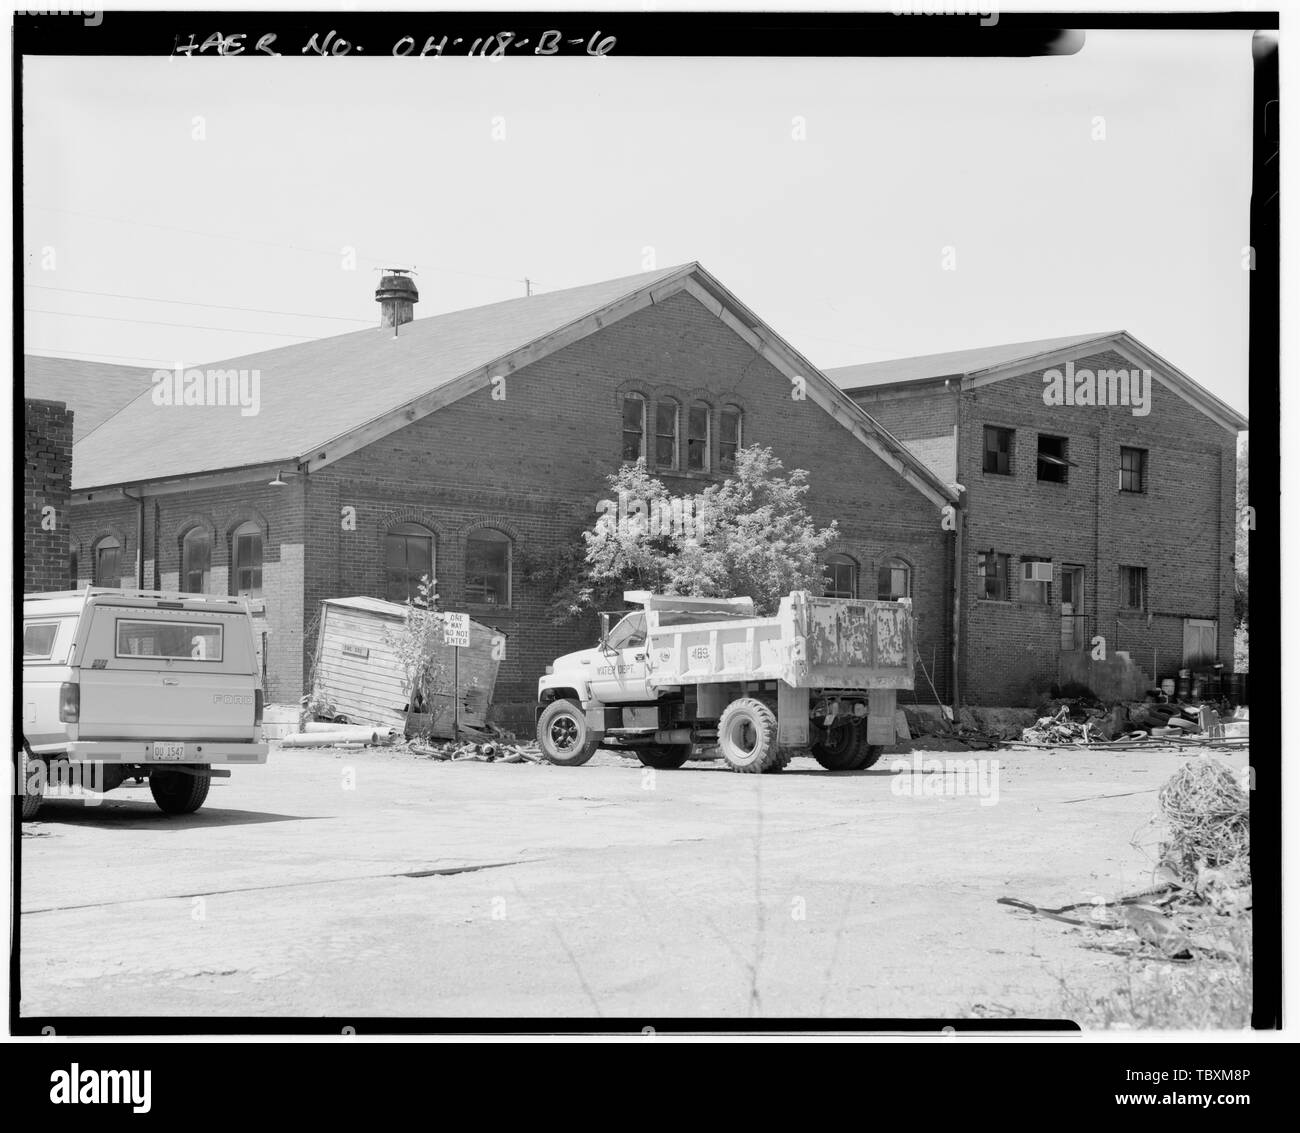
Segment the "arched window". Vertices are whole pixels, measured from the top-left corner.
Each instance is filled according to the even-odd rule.
[[[480,528],[471,532],[467,538],[465,564],[465,594],[467,602],[509,607],[511,600],[511,571],[512,547],[510,538],[502,532],[488,528]]]
[[[678,447],[679,407],[677,402],[671,399],[660,399],[656,406],[656,467],[675,471],[678,467]]]
[[[734,470],[737,450],[743,445],[742,426],[742,411],[734,406],[727,406],[721,411],[720,420],[719,466],[721,472]]]
[[[622,444],[622,459],[626,462],[635,462],[645,457],[646,405],[644,397],[636,393],[625,394],[623,405]]]
[[[233,594],[250,597],[262,596],[263,536],[260,526],[254,522],[250,521],[239,526],[232,535],[232,549],[231,590]]]
[[[385,574],[385,596],[389,601],[402,602],[419,597],[420,580],[427,575],[431,580],[434,576],[434,535],[428,528],[412,523],[404,523],[389,529],[384,538]]]
[[[908,563],[896,556],[883,560],[878,569],[877,599],[884,601],[893,601],[902,598],[911,598],[911,569]]]
[[[77,589],[79,581],[80,543],[74,538],[69,542],[69,589]]]
[[[687,469],[695,471],[708,471],[710,463],[710,438],[711,416],[710,408],[706,403],[698,402],[691,405],[688,412]]]
[[[828,557],[824,565],[825,595],[829,597],[855,599],[858,595],[858,563],[852,558],[843,554],[833,554]]]
[[[121,542],[115,537],[110,535],[99,540],[94,547],[94,585],[98,587],[121,588]]]
[[[210,580],[211,552],[212,541],[209,531],[203,527],[195,527],[186,532],[182,540],[181,556],[180,589],[187,593],[207,593]]]

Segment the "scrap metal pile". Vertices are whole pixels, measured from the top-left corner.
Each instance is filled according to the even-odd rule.
[[[1214,706],[1149,702],[1106,706],[1094,701],[1073,699],[1055,702],[1056,708],[1022,731],[1021,743],[1028,746],[1059,748],[1082,747],[1101,747],[1116,750],[1155,743],[1184,747],[1229,749],[1247,747],[1249,743],[1249,709],[1237,708],[1225,720]]]

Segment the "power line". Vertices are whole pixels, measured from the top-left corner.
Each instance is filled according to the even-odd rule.
[[[24,286],[35,289],[49,290],[53,292],[118,298],[131,300],[225,310],[337,321],[344,321],[369,324],[374,320],[351,317],[312,314],[305,312],[293,312],[189,301],[80,289],[56,287],[49,285],[39,285],[25,282]]]
[[[221,241],[239,241],[252,244],[338,258],[340,254],[339,250],[317,248],[274,241],[269,241],[246,236],[214,233],[175,226],[164,225],[128,218],[114,217],[29,203],[28,208],[113,223],[128,224],[165,231],[176,232]],[[472,278],[521,283],[524,278],[508,277],[483,273],[469,272],[437,266],[420,269]],[[399,257],[377,258],[358,254],[355,258],[383,267],[404,261]]]
[[[62,350],[58,355],[51,354],[49,355],[33,354],[32,357],[39,357],[51,360],[58,360],[67,355],[75,355],[93,360],[104,358],[110,358],[131,361],[165,362],[174,367],[176,359],[147,356],[127,356],[97,352],[85,352],[73,350]],[[38,350],[53,350],[58,348],[37,346],[32,349]]]
[[[314,337],[240,328],[193,324],[184,324],[119,316],[108,316],[28,308],[24,308],[25,313],[29,313],[141,324],[188,329],[196,329],[287,338],[291,338],[300,341],[309,341]]]

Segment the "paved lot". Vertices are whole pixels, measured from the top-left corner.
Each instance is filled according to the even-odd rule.
[[[21,1002],[23,1015],[522,1015],[839,1017],[1053,1015],[1062,978],[1075,988],[1113,981],[1124,961],[1080,947],[1076,930],[995,904],[1005,894],[1048,905],[1134,892],[1150,882],[1151,859],[1131,842],[1154,844],[1155,789],[1185,758],[1171,752],[1109,754],[1023,750],[982,753],[1000,762],[995,806],[973,796],[930,793],[958,775],[892,771],[888,760],[872,771],[831,775],[802,759],[778,776],[741,776],[710,763],[654,774],[604,752],[586,767],[433,763],[385,753],[275,752],[265,768],[236,769],[198,814],[175,819],[156,810],[145,787],[122,789],[91,809],[73,801],[50,801],[22,838]],[[922,760],[975,759],[980,753],[925,753]],[[1245,753],[1217,754],[1234,769],[1246,763]]]

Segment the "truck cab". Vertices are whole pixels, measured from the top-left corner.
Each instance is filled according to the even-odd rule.
[[[212,778],[231,774],[212,770],[215,764],[264,764],[268,749],[261,736],[262,690],[250,608],[244,598],[88,587],[84,590],[24,596],[21,780],[24,819],[36,816],[47,783],[61,779],[102,792],[131,779],[147,779],[155,801],[167,813],[189,813],[202,807]]]

